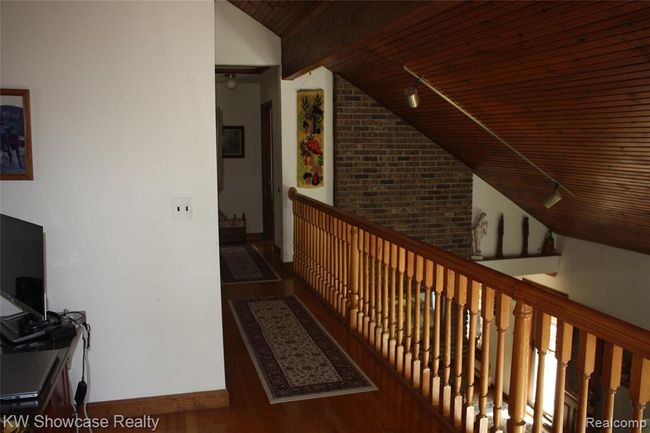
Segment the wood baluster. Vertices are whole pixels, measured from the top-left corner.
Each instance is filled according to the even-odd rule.
[[[348,309],[349,324],[352,330],[359,331],[358,315],[359,311],[359,233],[358,228],[354,226],[350,226],[350,238],[349,259],[348,290],[349,291],[348,300],[349,304]]]
[[[391,244],[390,247],[390,258],[391,272],[390,291],[389,306],[390,310],[389,337],[389,362],[391,366],[395,366],[396,356],[396,329],[397,325],[396,318],[396,294],[398,258],[398,249],[397,245]]]
[[[606,426],[602,428],[602,433],[612,433],[612,424],[614,412],[614,404],[616,392],[620,385],[621,381],[622,359],[623,351],[621,347],[607,341],[605,344],[603,366],[603,384],[605,391],[605,398],[603,414],[603,420],[606,421]]]
[[[481,301],[482,332],[481,337],[481,374],[479,404],[479,420],[478,433],[487,433],[489,427],[487,413],[487,405],[489,389],[490,365],[490,325],[494,319],[495,297],[495,292],[491,287],[483,287]]]
[[[322,268],[322,264],[323,264],[321,255],[322,251],[321,244],[320,221],[321,212],[315,209],[314,216],[314,236],[315,240],[314,245],[315,261],[316,279],[315,277],[316,289],[317,292],[322,298],[324,294],[322,287],[322,277],[323,273]]]
[[[553,433],[563,433],[564,419],[564,408],[566,377],[566,372],[568,364],[571,359],[572,351],[573,326],[558,319],[557,328],[555,356],[557,360],[557,366],[555,396],[553,422]]]
[[[370,296],[369,300],[370,304],[369,318],[368,335],[369,343],[373,348],[376,343],[376,333],[377,311],[378,294],[377,289],[377,282],[376,275],[377,277],[376,260],[376,235],[370,235],[369,242],[370,270]]]
[[[454,271],[447,269],[447,275],[445,293],[445,312],[444,355],[443,360],[444,364],[442,388],[443,414],[446,418],[451,416],[451,386],[450,382],[451,372],[451,362],[452,316],[452,302],[455,295],[455,275]]]
[[[383,291],[382,291],[384,283],[382,279],[384,241],[380,238],[376,238],[376,250],[375,254],[376,258],[376,271],[377,275],[376,284],[377,297],[376,302],[377,306],[375,336],[375,348],[378,352],[382,353],[382,335],[385,330],[383,324],[383,306],[384,302],[383,295]]]
[[[412,348],[412,333],[413,324],[412,301],[414,291],[413,286],[415,267],[415,254],[409,251],[407,254],[406,268],[405,299],[406,318],[404,344],[404,370],[403,368],[404,377],[410,382],[412,379],[412,363],[413,359]]]
[[[580,330],[580,339],[578,357],[578,368],[581,375],[581,380],[580,395],[578,403],[578,409],[576,425],[576,433],[586,433],[586,420],[588,407],[589,387],[589,380],[594,370],[595,364],[596,337],[584,330]]]
[[[388,361],[389,357],[389,336],[390,338],[389,329],[389,283],[390,285],[389,276],[389,266],[391,257],[390,250],[390,242],[383,240],[382,245],[378,247],[382,248],[382,258],[383,276],[382,281],[383,285],[382,308],[382,333],[381,340],[382,354]]]
[[[534,421],[532,431],[534,433],[540,433],[542,429],[543,415],[544,389],[545,359],[550,343],[551,317],[550,315],[537,311],[534,345],[538,352],[537,367],[536,390],[534,413]]]
[[[420,256],[417,256],[416,261],[415,284],[415,300],[414,309],[415,313],[414,322],[413,349],[413,368],[412,381],[413,385],[416,389],[420,389],[421,383],[421,369],[422,367],[420,359],[421,329],[421,291],[424,275],[424,258]]]
[[[365,281],[364,279],[365,275],[365,265],[364,244],[365,231],[358,228],[358,248],[359,256],[358,260],[359,264],[357,279],[358,279],[358,294],[359,296],[357,317],[358,333],[363,336],[363,323],[365,300]]]
[[[364,281],[363,287],[364,291],[362,322],[363,324],[363,336],[368,340],[370,339],[369,334],[370,312],[370,295],[371,291],[370,280],[370,234],[366,231],[364,231],[363,244],[363,259]]]
[[[530,342],[532,326],[532,307],[521,301],[517,301],[515,306],[514,315],[515,319],[513,329],[513,343],[508,406],[508,411],[510,418],[507,423],[508,429],[508,433],[525,433],[526,425],[524,417],[525,417],[528,397],[528,382],[530,362]]]
[[[493,432],[501,431],[501,413],[503,401],[503,382],[504,372],[505,350],[505,332],[509,326],[510,304],[510,297],[500,292],[497,298],[496,318],[497,336],[497,351],[495,369],[494,402],[493,413]]]
[[[433,350],[432,371],[431,402],[434,407],[440,406],[441,382],[440,374],[441,354],[441,328],[442,300],[442,295],[445,285],[445,269],[440,265],[436,265],[435,293],[434,320]]]
[[[308,275],[307,280],[310,287],[313,288],[314,286],[313,280],[314,272],[313,241],[313,229],[312,220],[313,208],[307,207],[306,219],[307,239],[308,270]]]
[[[396,361],[395,365],[397,372],[403,374],[404,358],[404,298],[406,262],[406,249],[399,247],[398,266],[398,282],[397,321],[397,338]]]
[[[299,202],[295,201],[292,201],[292,205],[293,223],[292,227],[293,235],[293,266],[295,271],[299,274],[299,264],[300,260],[299,257],[299,241],[300,241],[298,233],[299,221],[300,218],[298,214],[298,210]]]
[[[650,399],[650,360],[644,358],[636,354],[633,354],[630,381],[630,395],[633,407],[633,418],[635,422],[631,430],[634,433],[641,433],[641,427],[643,423],[644,415],[644,410],[646,405]]]
[[[467,299],[468,277],[459,274],[455,297],[456,301],[456,330],[454,366],[454,395],[453,422],[455,427],[459,429],[462,427],[463,405],[462,387],[463,369],[463,349],[465,322],[464,318]]]
[[[341,301],[341,317],[348,319],[349,297],[349,281],[350,263],[349,249],[351,233],[350,232],[350,226],[341,220],[341,236],[342,240],[341,249],[341,264],[342,278]]]
[[[422,342],[423,340],[422,365],[423,366],[421,379],[422,383],[422,394],[425,399],[429,399],[431,395],[431,370],[430,366],[431,354],[431,334],[430,330],[431,322],[431,311],[432,307],[431,302],[431,293],[434,281],[434,263],[430,260],[426,260],[425,265],[425,277],[424,281],[425,287],[424,312],[423,335]]]
[[[333,301],[333,307],[340,316],[341,294],[342,271],[340,263],[341,255],[340,220],[335,217],[332,222],[333,238],[333,266],[335,275]]]
[[[318,226],[319,238],[319,246],[320,278],[320,289],[322,298],[325,300],[327,299],[327,279],[326,246],[325,223],[325,213],[321,211],[319,214]]]
[[[327,252],[328,260],[328,302],[331,307],[335,309],[335,289],[336,283],[335,278],[335,237],[333,231],[333,225],[334,217],[328,214],[327,219],[327,237],[328,241],[327,245],[328,253]]]
[[[476,281],[472,281],[468,296],[469,322],[466,373],[466,393],[465,416],[465,429],[466,433],[473,433],[475,422],[474,397],[475,375],[475,369],[477,322],[477,318],[479,309],[479,305],[481,297],[481,284]]]

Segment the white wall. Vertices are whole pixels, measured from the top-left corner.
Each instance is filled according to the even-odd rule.
[[[214,61],[214,17],[213,2],[1,2],[1,87],[30,88],[35,181],[2,181],[1,212],[44,225],[47,238],[47,282],[51,309],[85,309],[93,328],[90,401],[97,401],[225,388],[217,239]],[[171,197],[193,197],[194,219],[172,220]]]
[[[274,215],[274,239],[275,245],[281,248],[283,239],[282,213],[283,211],[282,188],[282,139],[281,126],[282,108],[280,96],[280,67],[272,67],[261,75],[260,89],[261,95],[261,102],[264,103],[268,101],[272,101],[272,116],[273,120],[272,125],[273,146],[272,159],[273,197]]]
[[[223,158],[224,179],[223,190],[219,197],[219,207],[229,218],[236,214],[239,219],[242,212],[246,212],[247,226],[247,233],[263,233],[262,196],[262,186],[260,96],[260,85],[255,83],[239,83],[235,89],[228,89],[221,82],[217,86],[217,106],[221,108],[223,113],[223,121],[225,126],[244,126],[245,144],[245,158]]]
[[[481,212],[486,212],[488,216],[488,234],[483,238],[481,247],[484,257],[495,257],[498,235],[498,226],[500,215],[504,214],[504,226],[503,249],[504,256],[518,256],[522,253],[523,237],[522,225],[524,216],[529,216],[529,224],[528,251],[530,255],[540,253],[544,238],[548,230],[546,227],[486,182],[477,176],[473,175],[473,225]]]
[[[281,47],[280,38],[260,23],[227,1],[215,0],[215,20],[216,42],[215,46],[216,64],[221,65],[257,65],[261,66],[281,64]]]
[[[559,252],[561,252],[560,267],[556,277],[541,274],[526,277],[530,279],[568,294],[571,299],[646,329],[650,329],[650,316],[647,311],[650,304],[650,255],[643,254],[564,236],[558,236],[557,244]]]
[[[334,170],[333,115],[333,73],[326,68],[321,67],[292,81],[282,79],[281,86],[282,112],[282,172],[283,225],[283,262],[293,261],[293,224],[292,203],[288,196],[289,187],[297,187],[297,122],[296,118],[297,98],[297,91],[303,88],[307,89],[320,88],[324,90],[324,150],[324,186],[320,188],[298,188],[298,192],[331,205],[333,201]]]

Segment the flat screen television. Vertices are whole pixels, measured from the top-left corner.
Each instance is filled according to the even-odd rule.
[[[29,313],[42,321],[46,320],[46,298],[44,280],[44,246],[43,227],[38,225],[5,215],[0,213],[0,294],[25,312]]]

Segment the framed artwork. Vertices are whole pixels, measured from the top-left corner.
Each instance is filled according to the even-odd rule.
[[[324,92],[321,88],[314,90],[298,90],[297,97],[297,186],[304,188],[319,188],[324,186]]]
[[[33,180],[32,152],[29,89],[6,89],[2,88],[0,92],[0,180]]]
[[[245,143],[244,126],[223,126],[223,158],[245,158]]]

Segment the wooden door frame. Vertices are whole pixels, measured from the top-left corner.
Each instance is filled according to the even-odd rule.
[[[260,129],[261,137],[262,189],[263,239],[274,241],[275,224],[274,215],[273,174],[273,106],[271,99],[261,104],[260,117],[261,122]],[[265,144],[263,127],[265,120],[265,114],[268,110],[270,113],[268,135],[269,142],[267,147]],[[270,180],[267,185],[267,178]],[[268,197],[264,196],[268,193]]]

